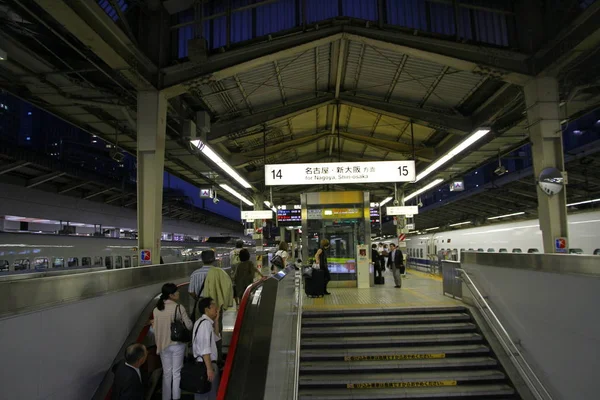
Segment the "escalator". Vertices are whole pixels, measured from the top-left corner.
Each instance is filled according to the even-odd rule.
[[[302,317],[299,387],[299,400],[384,399],[521,399],[466,308],[462,307],[317,311],[304,311]]]

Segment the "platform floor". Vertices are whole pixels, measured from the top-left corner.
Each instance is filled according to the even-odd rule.
[[[305,296],[303,300],[303,310],[347,309],[351,308],[358,309],[436,306],[460,305],[463,304],[442,294],[442,278],[408,268],[407,276],[402,278],[402,289],[395,288],[392,273],[388,269],[384,274],[386,284],[364,289],[352,288],[329,288],[330,295],[319,298],[309,298]]]

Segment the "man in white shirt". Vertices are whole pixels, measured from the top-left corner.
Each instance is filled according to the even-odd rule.
[[[216,400],[220,378],[219,370],[217,365],[218,355],[216,341],[220,340],[218,319],[219,315],[219,309],[213,299],[209,297],[205,297],[200,300],[198,306],[202,316],[195,324],[193,330],[193,355],[197,362],[202,362],[206,365],[208,380],[212,383],[210,392],[203,394],[195,394],[195,400]]]

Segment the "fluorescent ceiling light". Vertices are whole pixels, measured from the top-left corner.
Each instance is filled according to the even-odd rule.
[[[525,212],[518,212],[516,213],[508,214],[499,216],[491,217],[487,218],[487,220],[492,220],[509,217],[521,215],[525,214]]]
[[[439,227],[435,227],[424,229],[424,231],[438,230],[440,227],[438,226]]]
[[[449,225],[450,227],[459,226],[473,223],[470,221],[466,221],[464,222],[452,224]]]
[[[381,207],[383,206],[392,200],[393,198],[394,197],[390,196],[388,197],[382,201],[379,205]]]
[[[478,140],[490,132],[490,128],[480,128],[473,133],[467,138],[460,143],[430,165],[423,171],[417,175],[416,182],[420,181],[427,176],[454,157],[462,152]]]
[[[226,191],[237,198],[244,202],[245,204],[249,206],[253,206],[255,204],[248,199],[233,189],[229,186],[225,184],[221,184],[220,186]]]
[[[271,207],[271,203],[270,202],[265,200],[264,202],[265,206],[269,208]]]
[[[438,185],[443,182],[443,179],[439,178],[422,188],[412,193],[406,197],[404,198],[405,202],[432,188]]]
[[[596,202],[600,202],[600,198],[596,199],[584,201],[568,204],[567,203],[567,207],[575,206],[584,204],[588,204]]]
[[[231,167],[224,161],[221,158],[218,154],[211,149],[208,145],[204,143],[200,140],[193,140],[189,142],[201,151],[207,157],[241,185],[248,189],[253,187],[245,180]]]
[[[277,210],[276,207],[273,206],[271,209],[275,214],[277,214]]]

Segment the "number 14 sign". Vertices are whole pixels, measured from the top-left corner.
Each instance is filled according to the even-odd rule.
[[[413,182],[415,178],[415,161],[382,161],[380,162],[353,162],[325,163],[297,164],[287,164],[265,165],[265,182],[267,186],[286,185],[342,184],[351,183],[375,183],[398,182]]]

